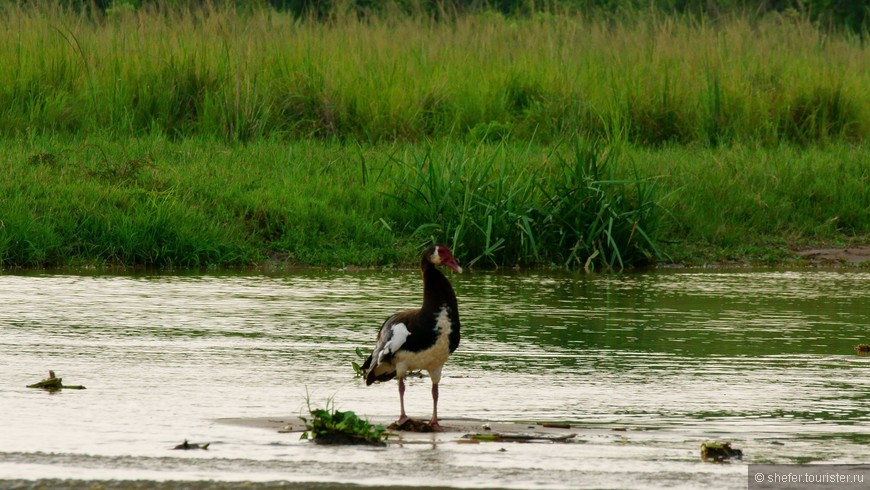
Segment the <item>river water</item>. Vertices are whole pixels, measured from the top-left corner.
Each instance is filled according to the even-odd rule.
[[[340,410],[352,410],[377,422],[388,422],[399,415],[396,382],[368,387],[352,373],[355,347],[370,348],[381,321],[394,311],[420,304],[419,271],[313,271],[283,275],[118,275],[0,274],[0,481],[36,479],[266,482],[281,481],[420,486],[534,488],[745,488],[748,463],[865,463],[870,461],[870,357],[856,355],[855,344],[870,343],[870,272],[855,270],[757,271],[672,271],[608,276],[547,273],[469,273],[450,276],[459,297],[463,341],[444,369],[438,415],[496,422],[566,421],[576,425],[577,438],[566,444],[489,443],[473,445],[440,440],[427,444],[391,445],[384,449],[317,446],[276,430],[221,423],[222,418],[289,418],[302,414],[307,398],[317,407],[332,399]],[[728,464],[702,463],[698,445],[707,440],[726,440],[744,451],[744,460]],[[428,379],[411,379],[405,396],[409,416],[426,419],[432,413]],[[85,385],[87,390],[50,393],[24,386],[46,377],[50,368],[68,384]],[[184,440],[212,443],[207,451],[171,451]]]

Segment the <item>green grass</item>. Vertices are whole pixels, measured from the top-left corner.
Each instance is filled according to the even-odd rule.
[[[866,243],[870,229],[870,147],[843,144],[807,149],[793,146],[647,149],[612,147],[584,139],[550,146],[449,143],[350,146],[336,142],[263,140],[242,146],[206,140],[174,141],[160,137],[121,140],[93,138],[86,141],[39,137],[28,140],[0,140],[0,264],[5,267],[46,267],[91,264],[161,267],[248,267],[271,263],[382,266],[414,264],[419,246],[434,239],[451,245],[463,265],[588,267],[599,270],[647,263],[752,257],[764,260],[784,259],[783,249],[819,243]]]
[[[158,134],[171,138],[201,137],[231,141],[253,141],[267,136],[285,139],[330,138],[371,142],[414,141],[445,137],[470,141],[507,139],[550,144],[581,134],[615,143],[625,140],[644,147],[694,143],[712,146],[727,144],[800,145],[866,141],[870,132],[870,72],[866,68],[869,47],[859,33],[824,31],[801,15],[724,13],[713,18],[634,9],[611,15],[540,13],[520,18],[483,10],[442,20],[396,12],[362,18],[340,13],[325,23],[259,7],[237,10],[233,7],[113,9],[90,17],[61,10],[55,2],[0,3],[0,18],[8,28],[0,32],[0,64],[6,68],[0,74],[0,134],[17,137],[31,133],[108,134],[118,138]]]
[[[632,193],[645,183],[613,179],[616,169],[606,168],[605,150],[582,140],[562,158],[557,149],[440,143],[435,145],[348,146],[335,143],[265,141],[244,146],[189,140],[175,142],[161,138],[145,139],[75,143],[57,140],[35,140],[27,146],[8,141],[0,163],[8,178],[0,184],[0,263],[11,266],[73,265],[79,262],[166,267],[250,266],[270,258],[289,263],[389,265],[407,262],[421,243],[436,241],[450,244],[464,264],[504,265],[577,262],[582,266],[589,257],[602,267],[618,269],[638,263],[637,250],[649,261],[655,245],[645,234],[651,203]]]
[[[732,260],[750,257],[759,260],[777,262],[784,258],[783,249],[823,245],[866,244],[870,238],[870,150],[867,145],[830,145],[822,148],[801,148],[787,146],[770,149],[743,147],[714,150],[673,148],[652,152],[635,152],[636,166],[644,176],[658,176],[660,187],[673,190],[659,202],[662,207],[670,211],[663,234],[672,245],[662,244],[672,260],[694,262],[699,259]]]
[[[789,12],[764,15],[722,12],[718,16],[667,14],[655,9],[596,13],[541,11],[519,17],[478,9],[462,15],[412,15],[390,8],[370,17],[338,12],[325,22],[259,7],[236,9],[228,3],[202,8],[114,8],[88,15],[63,10],[54,2],[0,2],[0,45],[0,127],[0,267],[46,267],[88,264],[171,268],[240,267],[279,264],[392,266],[414,263],[419,247],[434,240],[450,245],[464,266],[549,266],[613,271],[654,262],[742,259],[783,261],[790,246],[866,243],[870,236],[868,164],[870,157],[870,77],[866,32],[822,29],[808,17]]]
[[[52,164],[32,159],[31,152],[13,142],[4,153],[0,166],[7,178],[2,181],[0,203],[0,260],[5,265],[39,266],[74,265],[77,261],[162,267],[250,266],[271,257],[292,263],[323,264],[353,263],[358,264],[396,263],[402,251],[376,218],[364,215],[375,207],[376,190],[360,188],[358,172],[348,173],[341,146],[263,144],[233,148],[217,143],[190,140],[180,143],[154,137],[146,140],[104,141],[98,143],[46,140],[38,153],[52,154]]]

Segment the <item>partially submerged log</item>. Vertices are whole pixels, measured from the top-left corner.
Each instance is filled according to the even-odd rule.
[[[195,443],[189,443],[186,439],[182,444],[177,445],[172,449],[177,450],[187,450],[198,449],[207,450],[210,443],[201,444]]]
[[[62,378],[56,376],[53,370],[50,370],[48,378],[36,383],[26,386],[29,388],[34,388],[45,389],[49,391],[56,391],[62,389],[85,389],[85,387],[80,385],[62,385]]]
[[[39,388],[49,390],[58,390],[63,388],[62,382],[62,378],[48,378],[50,379],[45,379],[37,383],[32,384],[26,386],[29,388]]]
[[[742,450],[732,448],[730,442],[705,442],[701,444],[701,457],[702,461],[725,462],[731,459],[741,459],[742,461],[743,454]]]

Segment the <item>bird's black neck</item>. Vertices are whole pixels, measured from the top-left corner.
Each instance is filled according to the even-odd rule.
[[[425,261],[422,265],[423,280],[424,286],[424,297],[422,310],[429,312],[436,313],[444,306],[448,306],[453,314],[458,314],[456,295],[449,281],[443,273],[439,270],[431,262]]]
[[[449,352],[454,352],[460,344],[460,323],[456,295],[449,281],[441,271],[424,256],[421,264],[424,287],[424,296],[423,305],[420,311],[420,317],[424,319],[427,317],[433,321],[436,315],[440,315],[445,307],[449,322]],[[436,323],[436,330],[440,332],[440,326]]]

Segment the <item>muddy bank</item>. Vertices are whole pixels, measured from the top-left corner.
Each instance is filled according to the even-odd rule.
[[[795,252],[801,259],[810,263],[821,265],[827,265],[848,264],[852,265],[866,262],[870,263],[870,245],[866,246],[861,246],[837,248],[815,248],[798,251]]]

